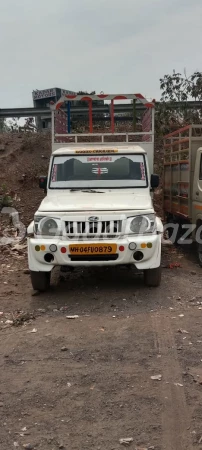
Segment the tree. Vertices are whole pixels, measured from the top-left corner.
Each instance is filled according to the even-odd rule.
[[[15,118],[13,118],[9,120],[8,119],[7,126],[7,130],[10,131],[18,131],[19,129],[19,119],[14,117]]]
[[[79,91],[78,90],[77,95],[89,96],[87,95],[94,95],[97,93],[94,91],[89,92],[85,91]],[[87,106],[86,102],[84,101],[79,101],[79,105],[84,106],[84,107]],[[93,101],[93,105],[94,103],[95,105],[99,103],[99,101]]]
[[[96,92],[94,91],[89,92],[85,91],[79,91],[78,90],[77,95],[95,95]]]
[[[156,120],[156,130],[158,134],[164,134],[168,132],[172,129],[178,128],[191,123],[202,123],[202,72],[195,71],[191,76],[187,77],[186,70],[184,74],[173,72],[171,75],[167,74],[162,78],[160,80],[161,98],[159,106],[157,109]],[[191,100],[201,102],[201,106],[194,107],[190,108],[188,101]],[[175,108],[175,102],[182,102],[179,108]]]
[[[0,133],[7,131],[7,127],[6,120],[2,118],[0,118]]]

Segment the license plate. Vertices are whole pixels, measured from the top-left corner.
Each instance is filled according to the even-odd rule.
[[[116,254],[117,249],[117,245],[115,244],[93,244],[85,245],[78,244],[74,245],[70,245],[69,247],[69,251],[71,255],[85,255],[85,254],[89,255],[93,255],[111,254]]]

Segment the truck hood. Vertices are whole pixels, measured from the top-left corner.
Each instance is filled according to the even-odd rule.
[[[149,190],[145,189],[138,189],[138,193],[137,191],[128,192],[119,190],[115,192],[93,193],[75,192],[61,193],[48,195],[42,202],[37,212],[72,212],[76,211],[80,212],[89,211],[100,211],[141,210],[153,209],[152,201]]]

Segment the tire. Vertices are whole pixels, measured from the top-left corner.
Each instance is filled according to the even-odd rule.
[[[197,253],[198,262],[200,266],[201,268],[202,266],[202,243],[200,243],[196,241],[195,241]],[[197,224],[197,226],[196,235],[197,235],[199,227],[202,225],[201,221],[200,223]],[[202,240],[202,233],[200,233],[200,240]]]
[[[202,266],[202,244],[196,243],[197,247],[197,252],[198,262],[201,268]]]
[[[158,267],[153,269],[149,269],[144,271],[144,282],[146,286],[151,287],[157,287],[160,285],[161,281],[161,266]]]
[[[31,277],[31,281],[33,289],[37,291],[43,292],[49,289],[50,286],[51,272],[40,272],[30,271]]]

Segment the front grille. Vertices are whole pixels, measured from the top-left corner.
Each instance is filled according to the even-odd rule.
[[[73,261],[113,261],[117,260],[119,255],[117,254],[113,255],[79,255],[73,256],[69,255],[70,260]]]
[[[112,239],[117,237],[122,231],[122,220],[111,220],[109,221],[100,221],[96,222],[82,221],[78,222],[78,221],[65,221],[66,233],[67,237],[71,239],[78,238],[76,239],[81,239],[85,238],[89,239],[98,238],[105,238]]]

